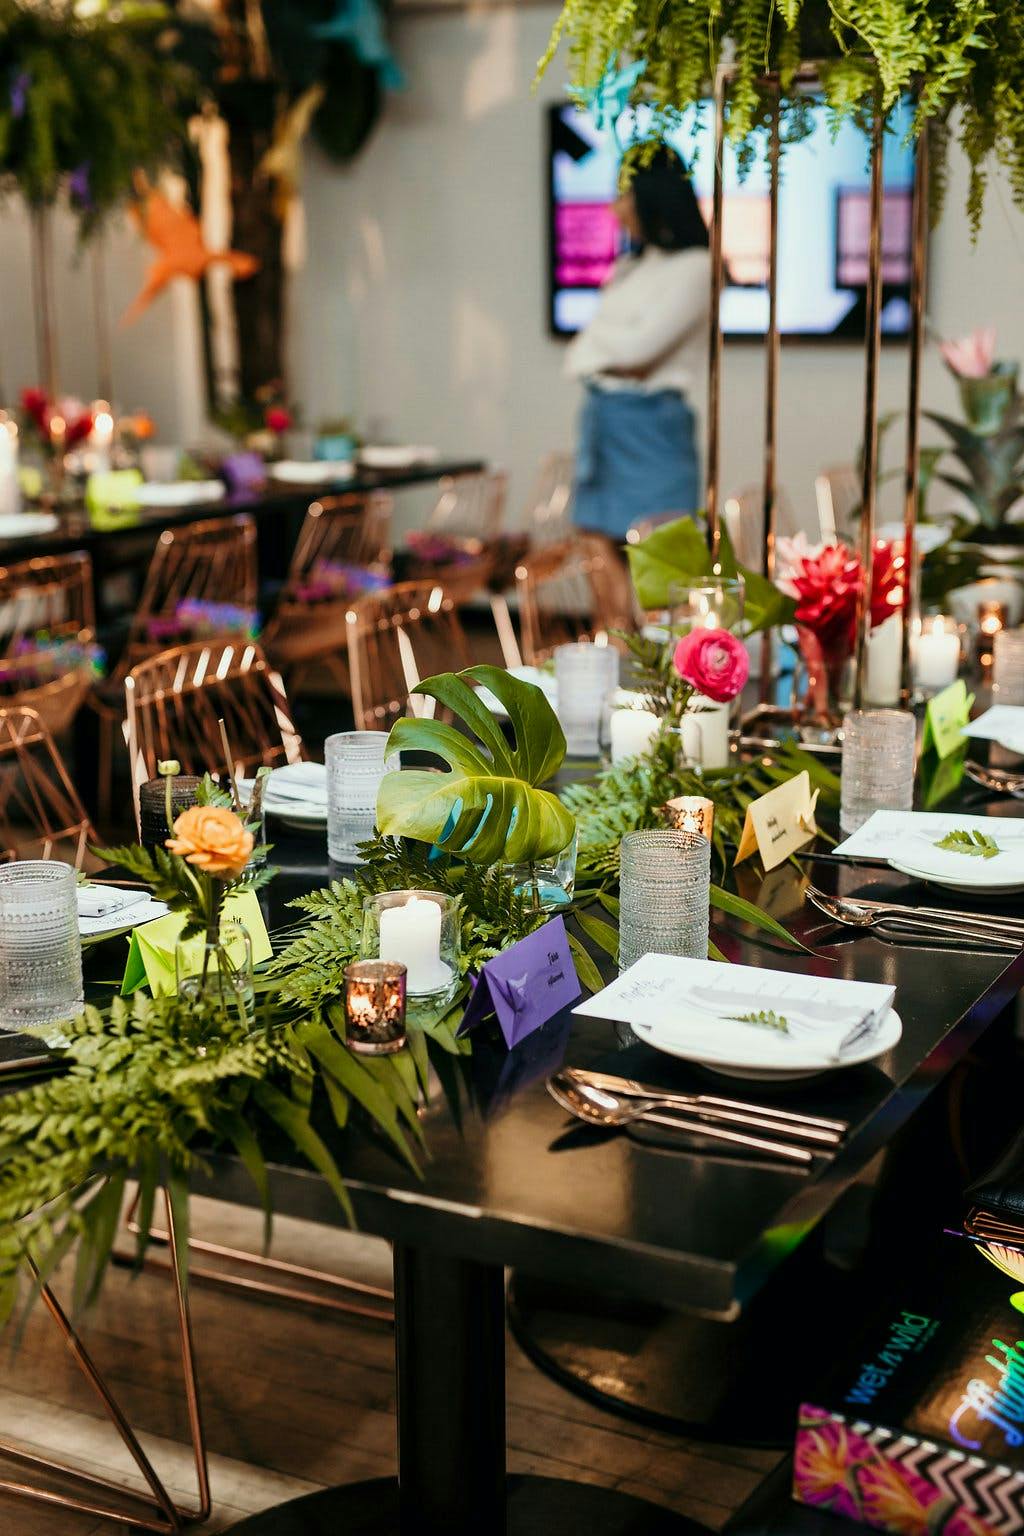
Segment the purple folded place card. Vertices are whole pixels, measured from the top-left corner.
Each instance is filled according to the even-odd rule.
[[[265,463],[259,454],[249,450],[241,450],[225,456],[221,463],[221,473],[226,482],[231,493],[238,494],[258,489],[266,482],[267,476]]]
[[[582,990],[574,966],[563,919],[559,916],[484,964],[457,1033],[463,1035],[493,1013],[510,1048],[543,1025],[563,1008],[579,999]]]

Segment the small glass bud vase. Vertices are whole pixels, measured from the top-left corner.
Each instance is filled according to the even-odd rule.
[[[502,866],[502,872],[514,881],[516,894],[524,897],[538,910],[556,909],[571,902],[574,891],[578,845],[577,835],[575,831],[571,842],[558,853],[531,864],[510,864]]]
[[[251,939],[245,926],[235,918],[222,918],[216,939],[206,934],[177,941],[175,948],[175,974],[178,994],[184,999],[253,1020],[255,1012],[255,998]]]
[[[346,1043],[353,1052],[366,1055],[388,1055],[401,1050],[406,1042],[406,966],[396,962],[377,960],[362,960],[348,964],[344,970],[344,1005],[346,1024]]]
[[[408,889],[383,892],[366,897],[363,903],[362,959],[394,962],[407,968],[406,989],[410,1016],[421,1020],[436,1015],[456,993],[460,978],[461,930],[459,901],[446,893]]]

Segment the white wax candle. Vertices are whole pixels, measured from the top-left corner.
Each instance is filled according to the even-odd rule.
[[[868,643],[865,694],[866,701],[871,704],[887,706],[896,704],[900,701],[902,628],[900,615],[893,615],[873,630]]]
[[[682,716],[681,729],[683,754],[703,768],[719,768],[727,766],[729,761],[729,727],[730,707],[729,703],[718,703],[698,694],[693,694],[690,709]]]
[[[613,710],[610,723],[611,759],[613,764],[629,758],[638,756],[645,752],[658,731],[660,723],[658,718],[653,712],[643,709],[622,708]]]
[[[955,682],[959,670],[960,654],[960,640],[954,621],[941,616],[924,620],[914,648],[914,676],[916,685],[922,689],[932,691],[941,689]]]
[[[21,512],[21,496],[18,479],[18,443],[17,432],[14,424],[0,420],[0,512],[6,515]]]
[[[451,978],[450,968],[440,960],[440,945],[442,910],[437,902],[413,897],[403,905],[383,908],[380,913],[380,931],[379,958],[404,964],[407,969],[407,990],[410,994],[436,991],[446,986]]]

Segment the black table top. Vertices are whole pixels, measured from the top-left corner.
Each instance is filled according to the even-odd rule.
[[[132,514],[95,522],[82,504],[57,511],[59,526],[50,532],[0,538],[0,563],[81,549],[94,553],[107,553],[111,546],[137,540],[148,532],[154,540],[163,528],[243,513],[253,516],[258,522],[284,512],[304,509],[315,497],[344,493],[363,493],[377,489],[400,489],[431,482],[444,476],[478,472],[486,466],[480,459],[458,459],[419,464],[396,470],[359,470],[352,479],[322,486],[287,485],[271,481],[263,491],[227,496],[219,501],[176,507],[142,508]]]
[[[894,946],[853,930],[837,930],[801,898],[807,876],[788,864],[760,881],[745,870],[743,893],[767,907],[816,950],[810,957],[716,924],[715,939],[732,960],[893,984],[904,1031],[900,1043],[877,1062],[782,1087],[726,1080],[664,1056],[640,1041],[619,1050],[612,1024],[562,1014],[510,1053],[493,1036],[477,1034],[472,1055],[445,1074],[460,1080],[459,1111],[449,1094],[436,1089],[423,1118],[429,1156],[418,1179],[376,1136],[355,1125],[345,1130],[336,1149],[363,1231],[479,1261],[512,1265],[539,1276],[580,1282],[723,1318],[734,1317],[1024,985],[1024,957]],[[805,1171],[641,1141],[628,1134],[597,1132],[570,1122],[545,1091],[544,1077],[561,1063],[604,1066],[666,1087],[720,1091],[848,1120],[851,1131],[840,1154]],[[324,836],[293,833],[272,824],[269,829],[280,874],[265,893],[271,927],[293,920],[286,903],[342,872],[326,865]],[[270,1171],[276,1211],[336,1225],[344,1218],[321,1177],[304,1167],[277,1163]],[[892,871],[823,865],[807,867],[816,885],[923,902],[924,888]],[[202,1192],[252,1204],[255,1192],[237,1159],[217,1156]],[[993,814],[1024,814],[1020,801],[987,805]],[[7,1037],[3,1057],[19,1053],[18,1037]]]

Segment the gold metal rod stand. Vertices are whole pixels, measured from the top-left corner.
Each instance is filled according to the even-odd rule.
[[[780,342],[778,314],[778,229],[781,145],[781,84],[776,77],[768,147],[769,191],[769,246],[768,291],[769,309],[766,345],[764,453],[763,472],[763,531],[762,574],[770,581],[774,581],[778,499],[777,484],[777,439]],[[762,705],[770,701],[772,692],[773,642],[771,630],[766,628],[761,635],[760,698]]]
[[[907,425],[904,491],[904,553],[901,676],[901,700],[908,706],[914,692],[911,644],[919,609],[916,552],[916,531],[920,510],[920,384],[925,330],[925,297],[927,276],[928,197],[929,179],[929,131],[925,126],[918,137],[914,192],[912,264],[910,302],[911,314],[909,344]]]
[[[721,69],[716,77],[714,93],[714,173],[710,241],[711,275],[709,333],[706,511],[707,538],[713,561],[717,560],[720,540],[721,453],[720,448],[721,379],[722,361],[721,300],[724,282],[722,223],[724,176],[726,73]]]
[[[880,100],[876,98],[872,126],[869,255],[866,316],[864,422],[860,551],[864,575],[863,587],[858,606],[854,707],[861,708],[864,702],[871,623],[871,607],[878,450],[878,383],[880,356],[883,245],[884,171],[883,157],[885,116]]]
[[[41,1286],[40,1295],[79,1369],[89,1383],[152,1493],[151,1500],[113,1481],[0,1439],[1,1454],[40,1470],[65,1476],[100,1494],[117,1496],[135,1509],[112,1507],[96,1498],[50,1490],[12,1479],[0,1479],[0,1491],[108,1520],[127,1529],[140,1529],[166,1536],[178,1536],[186,1523],[206,1521],[211,1511],[211,1499],[188,1302],[175,1264],[175,1293],[190,1432],[195,1463],[199,1501],[196,1512],[178,1509],[151,1463],[112,1392],[48,1283]],[[169,1242],[174,1255],[176,1239],[172,1209],[166,1199]],[[31,1266],[38,1281],[38,1270]]]

